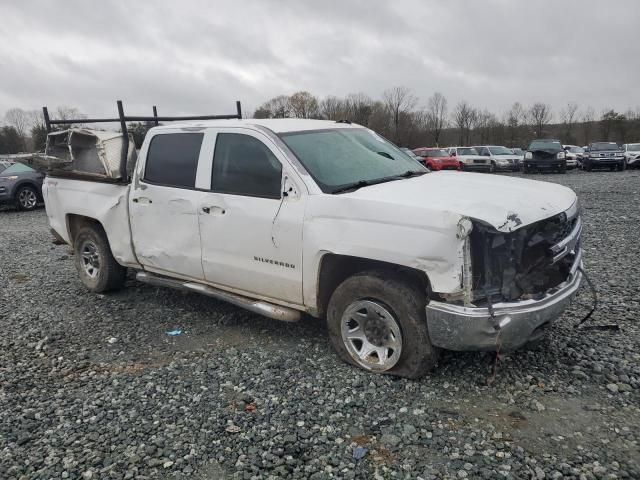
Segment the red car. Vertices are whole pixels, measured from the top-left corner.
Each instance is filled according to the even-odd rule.
[[[412,151],[421,158],[422,162],[430,169],[435,171],[447,169],[454,170],[460,170],[460,163],[456,158],[449,155],[444,149],[436,148],[417,148]]]

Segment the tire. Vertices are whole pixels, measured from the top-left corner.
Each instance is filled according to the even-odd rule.
[[[568,173],[567,172],[567,167],[566,163],[565,163],[561,165],[559,169],[559,173],[564,174]]]
[[[586,170],[588,172],[592,172],[592,165],[589,163],[584,166],[584,170]]]
[[[434,368],[437,362],[439,350],[431,345],[428,333],[425,312],[426,294],[415,287],[398,275],[383,271],[368,271],[351,276],[338,286],[332,295],[328,305],[327,314],[328,331],[334,348],[344,361],[373,373],[384,373],[412,379],[419,378]],[[367,346],[371,349],[369,355],[359,356],[358,351],[364,354]],[[349,333],[357,335],[349,340]]]
[[[34,210],[37,206],[38,198],[38,194],[35,188],[31,186],[25,185],[26,186],[19,187],[15,194],[14,200],[17,210],[28,211]]]
[[[81,281],[92,292],[99,293],[119,289],[124,285],[127,269],[116,262],[113,256],[104,230],[99,226],[87,226],[81,228],[75,237],[74,242],[75,264]]]
[[[491,161],[491,164],[489,169],[489,173],[495,173],[496,169],[496,166],[494,161]]]
[[[619,164],[618,169],[620,171],[625,171],[626,169],[626,161],[625,163],[624,161]]]

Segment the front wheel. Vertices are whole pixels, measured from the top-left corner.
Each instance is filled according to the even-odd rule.
[[[490,166],[489,171],[490,173],[494,173],[496,171],[496,167],[495,162],[492,161]]]
[[[124,284],[126,277],[126,268],[118,264],[112,254],[106,235],[101,227],[96,225],[81,228],[74,239],[75,265],[82,283],[91,291],[98,293],[121,288]]]
[[[371,271],[354,275],[339,285],[332,295],[327,310],[327,319],[330,338],[335,349],[342,359],[365,370],[375,373],[386,373],[408,378],[418,378],[424,375],[436,365],[439,351],[432,346],[429,338],[425,316],[426,294],[399,276],[380,271]]]
[[[36,191],[33,187],[29,186],[23,186],[18,189],[15,196],[15,202],[16,206],[19,210],[28,211],[33,210],[37,207],[38,195]]]

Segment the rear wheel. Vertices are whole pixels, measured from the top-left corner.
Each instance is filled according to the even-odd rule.
[[[399,276],[380,271],[369,271],[352,276],[339,285],[332,295],[327,310],[328,329],[333,346],[341,358],[347,362],[373,373],[386,373],[408,378],[417,378],[423,376],[437,364],[438,350],[430,344],[425,315],[426,295]]]
[[[98,293],[121,288],[124,284],[126,276],[126,268],[117,263],[112,254],[106,235],[101,227],[92,225],[80,229],[74,240],[75,264],[82,283],[90,290]]]
[[[15,201],[16,207],[20,210],[27,211],[35,209],[37,205],[38,197],[37,191],[31,186],[23,186],[18,188],[15,195]]]

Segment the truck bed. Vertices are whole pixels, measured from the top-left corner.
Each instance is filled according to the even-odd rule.
[[[128,203],[129,185],[110,181],[93,179],[65,178],[58,176],[46,176],[43,186],[43,194],[45,201],[47,215],[52,228],[67,244],[73,244],[69,229],[70,221],[73,215],[95,219],[101,223],[109,241],[114,256],[120,264],[132,267],[139,267],[134,251],[131,238],[129,222]]]

